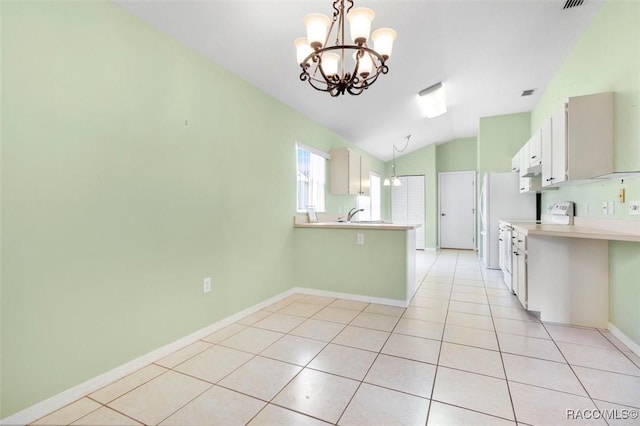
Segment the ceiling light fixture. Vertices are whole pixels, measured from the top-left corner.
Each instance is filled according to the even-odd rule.
[[[392,28],[380,28],[370,35],[374,45],[373,49],[367,46],[372,21],[375,15],[373,10],[362,7],[355,7],[352,0],[334,0],[333,5],[333,15],[331,19],[325,15],[318,13],[309,14],[304,19],[307,36],[295,40],[297,60],[302,69],[299,80],[307,81],[314,89],[328,93],[334,97],[344,94],[359,95],[376,81],[380,74],[385,74],[389,71],[386,62],[391,54],[394,40],[397,34]],[[352,45],[345,44],[345,15],[349,22]],[[335,45],[328,44],[335,28]],[[348,5],[345,11],[345,1]]]
[[[443,83],[440,82],[418,92],[418,98],[422,112],[427,118],[434,118],[442,115],[447,112],[446,97],[445,89]]]
[[[392,170],[392,174],[390,178],[386,178],[383,183],[384,186],[402,186],[400,179],[396,176],[395,167],[396,169],[395,162],[395,152],[401,153],[405,151],[408,146],[409,140],[412,135],[407,135],[405,145],[402,149],[398,149],[395,145],[393,145]]]

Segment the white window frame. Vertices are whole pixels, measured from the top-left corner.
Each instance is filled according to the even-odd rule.
[[[297,176],[296,181],[296,211],[299,213],[303,213],[307,212],[307,207],[311,206],[315,207],[316,212],[326,212],[326,198],[327,176],[327,161],[330,157],[329,154],[318,149],[301,143],[295,143],[296,172]],[[314,200],[307,199],[301,207],[299,199],[301,192],[299,185],[302,176],[299,171],[298,150],[308,151],[311,155],[312,161],[316,161],[320,158],[323,159],[323,170],[316,174],[315,177],[310,178],[313,179],[316,186],[316,191],[313,193],[318,197]],[[309,196],[308,191],[305,195]]]

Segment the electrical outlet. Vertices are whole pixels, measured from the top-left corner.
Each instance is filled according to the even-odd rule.
[[[608,211],[608,203],[605,201],[602,206],[603,214],[605,215],[609,214]]]
[[[212,288],[212,282],[211,277],[205,277],[203,281],[203,293],[207,293],[211,292]]]
[[[364,234],[362,233],[357,233],[357,244],[359,245],[363,245],[364,243]]]
[[[640,201],[630,201],[629,204],[629,215],[640,215]]]
[[[608,204],[608,214],[610,215],[614,215],[615,213],[615,203],[613,201],[609,201]]]

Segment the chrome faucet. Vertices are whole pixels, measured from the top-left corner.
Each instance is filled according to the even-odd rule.
[[[354,208],[350,210],[347,216],[347,222],[350,222],[355,215],[359,212],[364,211],[364,209],[358,209]]]

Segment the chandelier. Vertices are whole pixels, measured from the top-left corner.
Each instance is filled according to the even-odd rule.
[[[391,54],[393,44],[397,33],[391,28],[382,28],[373,32],[370,38],[374,45],[373,49],[366,44],[369,39],[372,21],[375,15],[373,10],[363,7],[355,7],[352,0],[334,0],[333,5],[333,15],[331,19],[324,14],[314,13],[307,15],[304,19],[307,36],[295,40],[298,63],[302,69],[299,80],[307,81],[314,89],[328,93],[334,97],[344,94],[359,95],[376,81],[379,75],[388,73],[386,62]],[[345,44],[345,14],[350,26],[350,34],[353,44]],[[329,42],[332,38],[335,30],[335,44],[330,46]],[[349,4],[345,11],[345,3]]]

